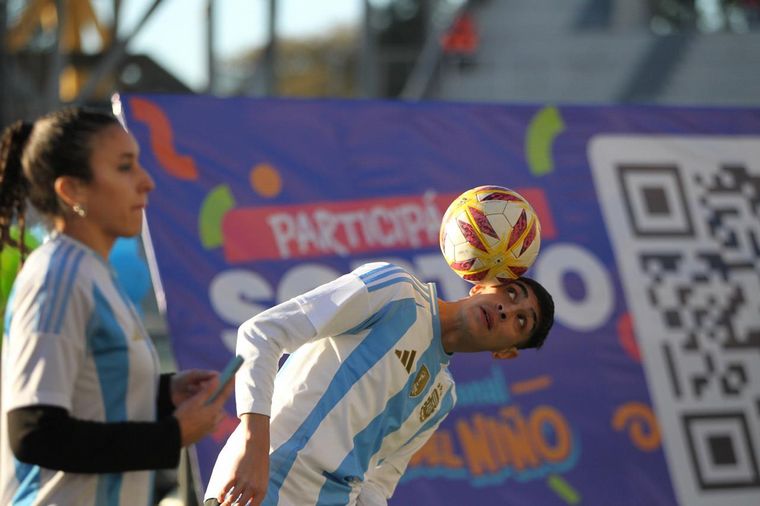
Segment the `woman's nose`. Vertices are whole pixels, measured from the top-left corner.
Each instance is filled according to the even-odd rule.
[[[155,187],[155,183],[153,179],[147,171],[141,166],[142,176],[141,185],[141,189],[147,192],[152,191]]]

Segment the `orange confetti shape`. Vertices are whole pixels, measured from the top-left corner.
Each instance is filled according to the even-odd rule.
[[[658,424],[655,416],[652,410],[648,405],[638,402],[630,402],[620,406],[615,412],[612,419],[612,426],[617,431],[627,430],[629,436],[636,447],[643,451],[653,451],[660,447],[661,439]]]
[[[148,100],[140,98],[131,98],[130,103],[135,119],[146,124],[149,130],[151,147],[157,159],[166,172],[176,178],[184,180],[197,180],[198,173],[194,160],[189,156],[179,154],[175,151],[172,127],[164,112],[156,105]]]
[[[255,166],[250,173],[250,180],[252,188],[258,193],[265,197],[274,197],[278,195],[282,188],[282,179],[277,169],[271,165],[266,163],[262,163]]]
[[[547,388],[552,384],[552,378],[546,374],[532,379],[514,383],[511,387],[511,393],[514,395],[524,394],[533,392]]]

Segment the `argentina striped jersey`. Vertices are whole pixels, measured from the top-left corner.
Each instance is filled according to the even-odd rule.
[[[247,361],[237,376],[236,397],[238,414],[252,412],[270,415],[270,481],[264,505],[336,505],[355,504],[358,497],[371,489],[389,498],[412,456],[425,442],[455,403],[454,383],[448,371],[449,358],[442,347],[435,285],[422,283],[399,266],[375,262],[262,313],[242,325],[238,335],[238,351]],[[229,477],[230,468],[242,450],[242,427],[237,427],[218,457],[206,495],[214,498]],[[285,365],[276,373],[278,360],[283,353],[290,353]]]
[[[115,274],[103,258],[84,245],[66,235],[56,235],[31,254],[15,282],[6,310],[2,352],[2,435],[0,441],[0,505],[44,505],[51,504],[89,506],[150,505],[154,477],[151,472],[135,472],[104,474],[79,474],[50,470],[18,461],[11,452],[5,422],[8,411],[25,406],[50,405],[66,409],[73,418],[99,422],[154,421],[156,417],[156,400],[159,372],[156,352],[129,300],[115,280]]]

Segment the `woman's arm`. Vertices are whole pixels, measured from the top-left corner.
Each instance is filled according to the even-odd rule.
[[[172,400],[172,393],[171,384],[174,373],[160,374],[157,402],[157,418],[162,419],[174,412],[175,406]]]
[[[65,409],[53,406],[39,405],[14,409],[8,413],[8,425],[10,445],[14,454],[20,461],[52,469],[78,473],[108,473],[150,469],[171,468],[178,466],[181,444],[180,425],[175,417],[169,416],[158,422],[122,422],[112,423],[85,421],[70,417]]]
[[[233,384],[229,383],[214,402],[208,403],[209,397],[218,384],[218,379],[214,376],[193,395],[181,402],[171,415],[154,422],[99,422],[82,420],[71,417],[66,409],[49,405],[36,405],[20,407],[8,412],[8,430],[11,448],[16,457],[23,462],[57,470],[82,473],[104,473],[177,467],[180,448],[194,443],[209,433],[223,417],[223,405],[232,392]]]

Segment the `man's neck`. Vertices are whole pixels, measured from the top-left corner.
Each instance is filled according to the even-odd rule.
[[[446,353],[451,354],[457,351],[457,344],[459,341],[459,334],[458,325],[456,321],[455,314],[456,303],[445,301],[439,299],[438,304],[442,347]]]

